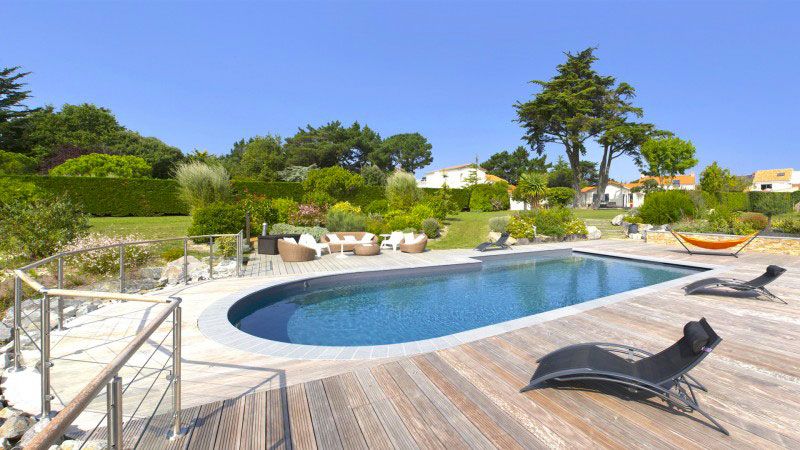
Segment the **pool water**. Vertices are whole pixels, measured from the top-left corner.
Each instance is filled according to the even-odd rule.
[[[350,281],[346,278],[332,286],[317,289],[300,287],[275,296],[266,294],[249,302],[250,306],[230,320],[244,332],[267,339],[289,343],[328,346],[356,346],[390,344],[434,338],[511,320],[662,282],[697,273],[697,269],[597,256],[570,253],[566,256],[484,261],[477,269],[429,276],[407,275],[398,278],[386,276],[377,281]]]

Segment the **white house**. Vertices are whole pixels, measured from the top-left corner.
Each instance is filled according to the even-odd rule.
[[[674,177],[662,177],[642,176],[639,180],[628,184],[632,187],[643,184],[647,179],[653,179],[657,181],[659,186],[663,189],[668,190],[678,189],[683,190],[693,190],[697,189],[696,178],[694,172],[687,175],[677,175]]]
[[[472,164],[463,164],[433,171],[425,174],[418,182],[418,186],[424,188],[440,188],[446,185],[451,188],[463,188],[468,186],[468,181],[473,175],[477,177],[475,181],[479,184],[487,182],[487,174],[485,170]]]
[[[645,194],[642,192],[632,192],[633,188],[639,185],[639,182],[624,184],[611,180],[606,187],[604,195],[601,200],[601,204],[608,207],[615,207],[632,208],[639,207],[643,202]],[[589,186],[581,189],[579,196],[579,206],[586,207],[591,207],[597,194],[597,186]]]
[[[755,191],[788,192],[792,192],[800,190],[800,172],[789,168],[787,169],[780,169],[760,170],[755,172],[753,176],[753,181],[750,190]]]
[[[418,186],[422,188],[440,188],[446,185],[451,188],[467,188],[471,179],[475,179],[475,184],[492,183],[506,180],[488,173],[482,168],[473,164],[463,164],[427,172],[418,182]],[[510,198],[510,210],[521,210],[525,209],[525,204]],[[509,196],[516,187],[513,185],[509,184]]]

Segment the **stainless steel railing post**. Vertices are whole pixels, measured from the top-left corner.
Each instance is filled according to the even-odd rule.
[[[40,423],[49,420],[51,409],[50,380],[50,369],[51,365],[50,358],[50,300],[47,293],[44,293],[41,301],[40,316],[40,357],[41,393],[41,414]]]
[[[109,449],[122,450],[123,446],[123,402],[122,379],[116,374],[111,381],[107,383],[106,391],[107,395],[107,443]]]
[[[177,306],[173,311],[173,341],[172,346],[173,356],[172,380],[173,400],[173,424],[170,436],[171,438],[180,437],[183,433],[181,421],[181,331],[181,307]]]
[[[61,296],[57,296],[57,307],[58,327],[59,331],[64,329],[64,300]],[[63,289],[64,285],[64,263],[63,256],[59,256],[57,264],[57,285],[58,289]]]
[[[244,241],[243,237],[243,233],[241,230],[237,235],[237,243],[236,266],[236,276],[241,278],[242,274],[242,269],[243,249]]]
[[[209,236],[209,279],[213,279],[213,253],[214,239],[212,235],[210,238]]]
[[[22,280],[17,276],[15,276],[14,283],[15,296],[14,297],[14,369],[19,371],[22,367],[21,362],[21,336],[22,330],[21,317],[22,289]]]
[[[189,284],[188,263],[188,238],[183,238],[183,268],[184,280],[184,284]]]
[[[123,293],[125,290],[125,271],[124,267],[125,261],[125,247],[122,243],[119,247],[119,292]]]

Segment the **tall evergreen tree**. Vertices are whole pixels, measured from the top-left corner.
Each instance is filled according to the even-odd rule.
[[[552,165],[546,162],[547,155],[531,158],[529,151],[524,146],[519,146],[512,152],[504,151],[496,153],[490,156],[488,160],[480,165],[490,174],[497,176],[506,180],[510,183],[516,185],[522,173],[529,172],[546,172]]]

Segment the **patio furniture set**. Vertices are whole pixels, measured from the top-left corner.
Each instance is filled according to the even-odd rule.
[[[303,234],[296,238],[292,236],[284,236],[277,240],[277,252],[284,262],[300,262],[311,261],[322,256],[324,251],[330,254],[336,253],[336,258],[345,258],[349,256],[344,252],[350,252],[357,256],[372,256],[380,254],[380,249],[390,249],[407,253],[420,253],[424,251],[428,240],[426,234],[405,233],[397,231],[390,234],[382,235],[383,239],[379,245],[377,235],[367,232],[345,232],[329,233],[322,236],[318,243],[311,234]]]

